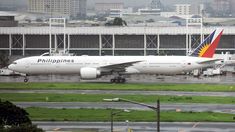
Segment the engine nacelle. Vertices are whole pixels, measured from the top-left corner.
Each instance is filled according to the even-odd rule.
[[[84,67],[86,68],[81,68],[80,71],[80,75],[82,79],[94,79],[98,78],[101,74],[100,70],[96,70],[98,69],[96,68]]]

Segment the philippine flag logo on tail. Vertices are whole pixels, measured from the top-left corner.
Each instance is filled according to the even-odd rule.
[[[223,32],[223,29],[218,29],[216,30],[209,35],[203,42],[204,43],[202,43],[194,50],[190,56],[200,57],[211,58],[212,58],[215,52],[215,50],[217,47],[220,40],[221,36]]]

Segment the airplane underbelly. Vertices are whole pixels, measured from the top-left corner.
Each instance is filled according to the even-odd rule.
[[[169,68],[156,68],[152,71],[155,71],[156,74],[175,74],[183,72],[182,71],[182,69],[178,67],[173,67]]]
[[[162,67],[147,67],[149,68],[141,69],[141,73],[150,74],[177,74],[182,72],[183,71],[182,68],[178,67],[166,67],[168,68]]]

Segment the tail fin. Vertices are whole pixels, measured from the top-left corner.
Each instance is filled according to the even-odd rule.
[[[202,43],[189,55],[192,56],[199,57],[212,58],[215,52],[215,50],[217,47],[220,40],[221,36],[223,32],[223,29],[217,29],[206,38],[203,43]]]

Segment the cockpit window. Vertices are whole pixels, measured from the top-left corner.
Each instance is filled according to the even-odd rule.
[[[14,64],[18,64],[15,62],[11,63]]]

